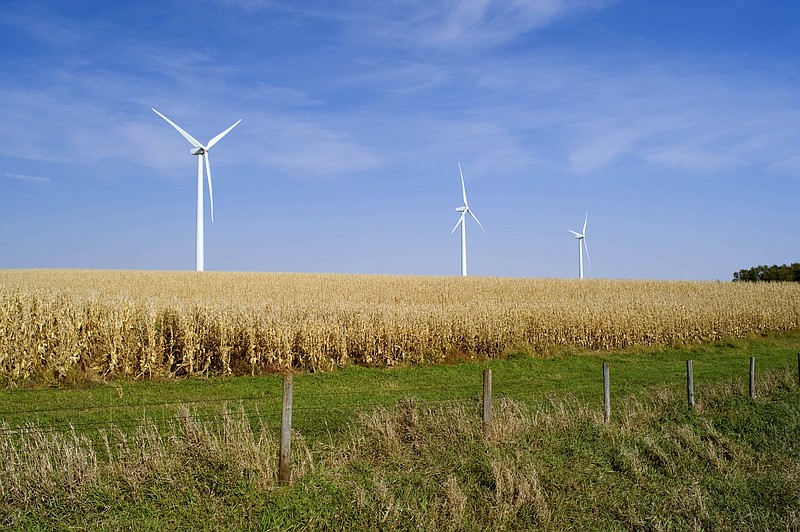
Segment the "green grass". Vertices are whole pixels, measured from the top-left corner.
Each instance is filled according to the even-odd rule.
[[[611,370],[612,403],[632,397],[650,396],[654,386],[676,392],[685,389],[685,359],[693,359],[696,401],[703,403],[703,385],[725,379],[737,379],[743,392],[748,392],[749,356],[756,356],[756,373],[796,365],[800,344],[800,334],[724,342],[681,349],[636,350],[620,353],[588,353],[562,352],[534,359],[521,351],[513,352],[506,358],[450,365],[409,367],[391,369],[351,367],[336,371],[300,374],[294,377],[294,426],[310,439],[341,431],[357,412],[379,405],[390,405],[407,396],[432,402],[471,400],[481,396],[483,368],[492,368],[494,396],[510,396],[526,404],[536,404],[551,396],[571,395],[587,404],[602,405],[602,385],[601,362],[609,362]],[[263,376],[159,381],[117,381],[69,389],[9,389],[0,393],[0,418],[12,426],[33,422],[57,428],[66,428],[71,424],[79,430],[112,423],[124,429],[137,426],[142,418],[170,418],[177,405],[190,403],[201,411],[216,413],[222,404],[241,405],[250,413],[256,413],[269,426],[279,428],[282,381],[280,374]]]
[[[295,482],[284,488],[275,482],[281,387],[281,376],[154,382],[117,382],[76,389],[17,389],[0,392],[0,417],[9,427],[38,425],[19,434],[0,433],[4,463],[0,503],[0,527],[24,530],[81,528],[100,529],[298,530],[385,529],[477,530],[562,529],[797,529],[800,524],[800,395],[797,362],[800,337],[796,334],[684,348],[616,353],[556,353],[540,359],[513,352],[506,359],[437,366],[385,369],[351,367],[337,372],[295,375],[293,458]],[[482,369],[492,368],[495,405],[492,431],[485,435],[479,421]],[[612,424],[602,423],[602,361],[611,364]],[[697,410],[685,407],[685,359],[693,359]],[[756,356],[757,400],[747,398],[749,357]],[[142,432],[143,416],[154,421],[155,430]],[[191,411],[176,415],[177,405],[190,403]],[[23,465],[8,458],[16,448]],[[233,416],[219,415],[224,402]],[[64,430],[71,422],[74,434]]]

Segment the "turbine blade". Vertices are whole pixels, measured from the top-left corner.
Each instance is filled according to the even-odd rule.
[[[151,109],[160,116],[171,125],[185,138],[196,148],[201,148],[206,149],[203,145],[193,137],[168,118],[153,108]]]
[[[464,219],[465,212],[462,212],[460,217],[457,223],[451,231],[451,234],[456,230],[461,223],[463,223]]]
[[[583,236],[579,233],[572,230],[568,230],[568,232],[572,233],[577,238],[579,238]]]
[[[466,194],[464,181],[463,172],[461,168],[460,161],[458,164],[461,177],[462,191],[464,203],[464,207],[468,207],[467,197]]]
[[[587,259],[588,267],[591,268],[591,263],[588,250],[588,246],[587,246],[585,237],[582,239]]]
[[[588,220],[588,210],[586,213],[585,220],[582,232],[583,235],[585,235],[587,222]]]
[[[467,209],[464,213],[468,212],[478,224],[481,229],[485,232],[485,230],[478,219],[471,210]]]
[[[227,129],[210,140],[206,148],[206,149],[210,149],[220,140],[235,127],[241,122],[241,118],[237,122],[232,125]]]
[[[212,187],[211,172],[208,152],[207,151],[203,153],[204,158],[209,189],[209,193],[211,214],[211,218],[212,224],[214,221],[213,191]]]

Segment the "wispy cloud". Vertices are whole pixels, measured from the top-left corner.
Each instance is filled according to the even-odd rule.
[[[472,154],[475,174],[526,172],[543,166],[563,174],[597,174],[622,161],[642,167],[712,173],[755,163],[783,173],[798,167],[793,151],[799,137],[795,129],[776,126],[797,110],[790,93],[773,87],[768,76],[743,84],[736,73],[703,58],[653,57],[633,52],[613,56],[554,49],[536,50],[506,58],[486,49],[464,54],[437,53],[397,58],[359,49],[346,76],[303,76],[297,71],[275,79],[241,63],[220,61],[214,52],[125,40],[115,57],[125,68],[103,64],[52,69],[49,82],[34,90],[8,82],[0,84],[1,154],[14,158],[93,163],[109,158],[177,172],[185,163],[171,155],[183,142],[148,109],[156,107],[198,137],[210,137],[240,117],[239,138],[221,150],[241,161],[298,175],[332,176],[381,168],[396,155],[423,161]],[[490,45],[587,10],[604,9],[614,1],[486,0],[435,3],[390,1],[379,4],[351,1],[329,16],[364,31],[373,21],[386,39],[411,39],[411,51],[417,46],[470,46],[472,38]],[[353,50],[351,42],[333,41],[326,53],[345,55]],[[247,9],[278,9],[273,2],[234,2]],[[324,14],[326,4],[313,2],[301,8]]]
[[[5,173],[5,177],[15,180],[22,181],[28,183],[39,185],[48,185],[52,183],[52,179],[48,177],[42,176],[28,175],[12,173]]]
[[[354,138],[345,128],[326,125],[323,120],[288,116],[273,116],[260,127],[257,119],[252,131],[255,135],[255,139],[248,142],[248,151],[256,161],[264,165],[276,167],[292,175],[307,177],[327,177],[364,171],[380,167],[382,163],[380,156],[364,142]]]
[[[452,68],[430,62],[412,61],[397,62],[385,67],[379,65],[347,80],[352,84],[365,83],[374,90],[379,90],[389,93],[411,94],[445,88],[454,82],[454,73]]]
[[[608,0],[471,0],[462,1],[454,1],[435,3],[436,8],[425,11],[419,10],[425,15],[408,19],[406,31],[411,30],[416,40],[431,46],[459,47],[490,46],[503,43],[527,32],[536,30],[549,26],[557,20],[582,11],[603,8],[616,2]]]
[[[365,0],[353,0],[335,3],[335,8],[325,1],[305,2],[299,7],[269,0],[214,0],[221,4],[242,9],[249,12],[267,10],[337,21],[349,27],[354,36],[365,36],[387,42],[420,48],[456,48],[489,47],[504,43],[522,34],[549,26],[559,20],[578,13],[602,9],[619,2],[621,0],[449,0],[434,2],[426,0],[387,0],[380,2]]]
[[[69,45],[84,40],[85,36],[81,32],[80,25],[71,20],[61,17],[54,13],[45,6],[26,2],[19,5],[26,6],[21,10],[14,12],[3,10],[0,14],[0,26],[8,26],[14,31],[19,32],[39,41],[62,45]]]
[[[667,57],[655,60],[644,55],[630,53],[613,63],[586,54],[582,57],[553,51],[549,54],[533,54],[526,58],[526,71],[482,62],[479,85],[485,87],[493,103],[479,110],[480,116],[491,117],[519,139],[534,138],[533,150],[543,149],[553,164],[578,174],[602,173],[609,167],[622,161],[632,170],[641,167],[709,174],[755,165],[777,170],[791,168],[791,156],[800,138],[797,130],[785,126],[787,118],[799,114],[796,97],[785,83],[767,75],[760,81],[742,82],[737,71],[695,57],[688,68],[681,58]],[[540,133],[532,137],[529,132]]]
[[[772,168],[778,171],[794,174],[800,179],[800,156],[788,156],[777,160],[772,164]]]
[[[651,168],[708,173],[759,163],[777,172],[790,172],[797,167],[793,149],[799,139],[794,129],[779,126],[793,110],[792,97],[768,86],[738,86],[733,75],[707,68],[700,74],[686,74],[663,63],[642,67],[643,60],[614,68],[562,52],[555,59],[544,54],[526,57],[526,70],[481,58],[454,74],[437,61],[401,64],[375,70],[343,86],[371,90],[376,96],[338,110],[314,94],[280,84],[258,83],[229,92],[223,79],[205,95],[183,80],[171,95],[145,78],[99,72],[71,76],[69,86],[45,92],[0,89],[0,110],[3,114],[1,152],[8,157],[90,163],[111,157],[150,167],[179,172],[186,163],[171,154],[183,146],[183,140],[148,109],[154,105],[199,138],[212,136],[237,119],[244,118],[235,142],[228,142],[223,151],[240,160],[302,176],[333,176],[379,168],[396,153],[410,159],[452,158],[472,153],[475,175],[524,171],[543,165],[560,173],[591,174],[601,172],[622,160]],[[73,100],[75,93],[106,95],[107,100]],[[475,90],[480,91],[480,105],[475,105]]]

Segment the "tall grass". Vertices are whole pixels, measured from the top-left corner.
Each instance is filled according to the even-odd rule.
[[[492,430],[483,431],[478,402],[430,403],[411,399],[363,412],[339,440],[305,442],[300,434],[293,435],[294,486],[279,487],[276,477],[277,443],[266,430],[250,427],[243,412],[223,410],[219,418],[207,419],[181,408],[166,429],[145,421],[133,437],[110,431],[99,443],[70,433],[51,433],[44,427],[0,431],[0,526],[26,528],[85,526],[101,529],[184,527],[188,528],[301,530],[396,530],[651,529],[796,530],[800,523],[800,449],[795,442],[800,425],[800,405],[794,371],[783,370],[762,375],[762,397],[755,401],[733,392],[728,382],[708,386],[701,409],[689,411],[683,397],[661,389],[652,400],[631,400],[611,424],[603,424],[602,411],[566,396],[530,406],[507,398],[496,401]]]
[[[619,349],[634,346],[675,345],[767,334],[800,328],[800,286],[793,284],[521,279],[222,273],[73,271],[0,271],[0,379],[11,385],[33,380],[52,383],[106,377],[144,378],[183,375],[253,374],[292,368],[324,370],[349,364],[385,366],[437,362],[450,358],[480,358],[497,356],[512,348],[523,346],[535,353],[559,346],[591,350]]]
[[[249,419],[242,411],[232,412],[225,408],[213,419],[196,415],[185,405],[178,409],[171,423],[160,427],[151,420],[144,420],[138,429],[129,434],[113,427],[100,431],[98,438],[90,438],[73,430],[66,432],[50,430],[47,426],[30,425],[13,429],[4,423],[0,426],[0,454],[3,464],[0,498],[7,503],[24,506],[48,504],[56,494],[67,504],[80,504],[88,491],[110,484],[126,491],[134,492],[161,482],[207,480],[217,482],[245,482],[257,488],[273,486],[277,470],[277,441],[266,427],[262,426],[254,432]],[[304,455],[295,458],[299,472],[304,472]]]

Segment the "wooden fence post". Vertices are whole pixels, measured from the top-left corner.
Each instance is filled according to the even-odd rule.
[[[693,375],[692,360],[686,360],[687,372],[687,391],[688,405],[690,409],[694,409],[695,405],[694,391],[693,386]]]
[[[292,373],[284,375],[283,388],[282,416],[281,427],[280,452],[279,469],[279,482],[283,484],[289,484],[291,481],[291,465],[290,454],[292,414],[292,398],[293,390]]]
[[[750,359],[749,382],[749,395],[751,398],[755,398],[755,357],[751,356]]]
[[[484,430],[487,431],[491,428],[492,408],[492,388],[491,369],[484,369],[483,374],[483,416],[482,421]]]
[[[604,396],[604,422],[609,424],[610,420],[611,411],[610,402],[610,383],[609,368],[608,363],[602,363],[603,374]]]

